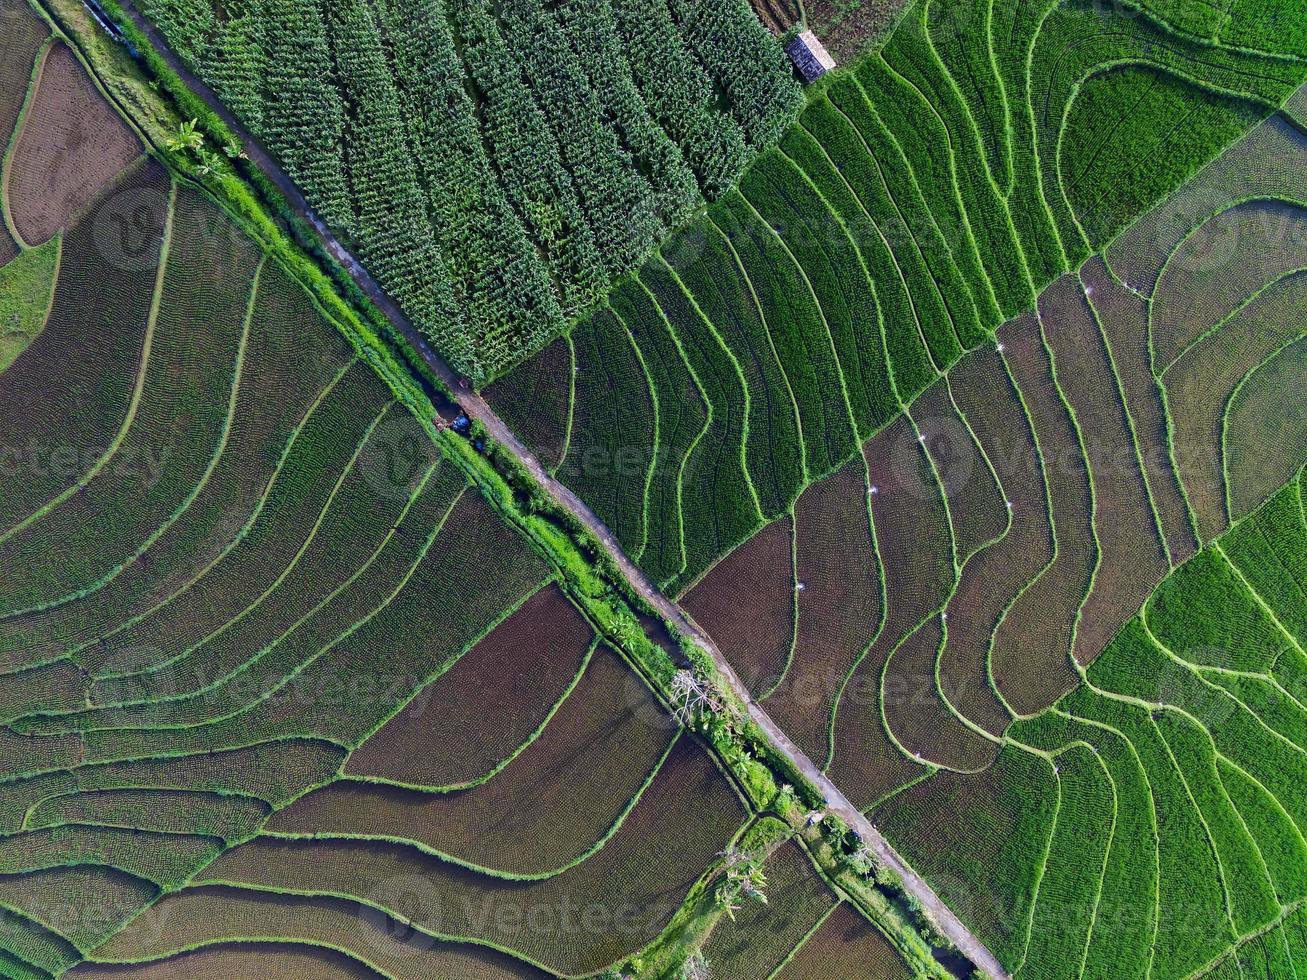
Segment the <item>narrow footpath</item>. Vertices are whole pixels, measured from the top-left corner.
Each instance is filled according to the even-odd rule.
[[[419,351],[430,369],[444,383],[466,415],[482,424],[489,435],[516,456],[543,490],[584,524],[603,545],[633,590],[645,598],[656,611],[711,657],[721,675],[778,752],[785,757],[823,794],[828,810],[843,820],[882,861],[902,878],[905,889],[925,908],[941,930],[966,957],[997,980],[1009,980],[997,958],[979,941],[812,760],[798,748],[752,696],[711,638],[675,603],[661,592],[619,546],[611,530],[572,490],[554,478],[495,411],[426,342],[396,304],[315,213],[291,178],[230,112],[211,89],[190,72],[130,0],[119,0],[120,4],[180,78],[218,114],[242,142],[249,161],[280,189],[292,209],[312,226],[323,244],[410,344]]]

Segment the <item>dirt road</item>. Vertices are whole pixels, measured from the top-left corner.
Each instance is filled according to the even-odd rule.
[[[692,621],[680,607],[660,591],[619,546],[612,532],[572,490],[556,480],[482,397],[465,386],[465,381],[433,351],[375,280],[316,215],[292,180],[220,102],[216,95],[187,69],[130,2],[119,1],[177,74],[218,113],[243,142],[247,156],[283,193],[292,208],[313,226],[322,243],[423,358],[434,374],[453,392],[462,410],[485,427],[488,434],[517,457],[540,486],[557,502],[588,527],[601,542],[631,587],[669,622],[698,645],[714,660],[721,674],[777,751],[784,755],[824,795],[829,811],[842,818],[885,863],[902,877],[906,890],[916,898],[963,954],[995,978],[1007,978],[997,959],[960,921],[809,757],[803,754],[754,699],[710,637]]]

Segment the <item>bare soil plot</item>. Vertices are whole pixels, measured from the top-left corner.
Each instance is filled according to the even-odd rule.
[[[345,769],[350,775],[378,778],[414,786],[437,787],[453,786],[482,778],[531,737],[576,677],[593,640],[591,627],[554,584],[529,599],[354,752]]]
[[[1171,564],[1178,564],[1192,555],[1198,547],[1185,499],[1170,457],[1170,440],[1165,409],[1159,384],[1152,374],[1148,332],[1148,307],[1147,302],[1114,280],[1102,259],[1096,257],[1087,262],[1080,271],[1081,281],[1088,291],[1089,301],[1112,357],[1143,464],[1153,502],[1159,516]]]
[[[267,828],[273,832],[334,837],[362,836],[413,841],[460,861],[512,875],[541,875],[579,860],[617,824],[655,771],[677,732],[638,678],[605,646],[595,653],[580,681],[536,739],[502,771],[477,787],[445,793],[428,793],[356,781],[340,781],[310,794],[274,816]],[[434,757],[445,754],[440,740],[429,743],[421,751]],[[435,713],[448,703],[437,684],[431,705]]]
[[[144,269],[124,269],[111,264],[98,243],[97,222],[113,214],[111,203],[104,201],[65,235],[60,273],[51,313],[43,331],[0,377],[0,441],[8,464],[0,478],[0,526],[6,530],[74,483],[99,459],[120,429],[144,363],[144,347],[156,265],[166,217],[169,179],[163,168],[151,161],[124,178],[118,188],[146,204],[137,245]]]
[[[1084,448],[1056,381],[1055,369],[1043,339],[1041,325],[1028,330],[1017,329],[1000,331],[1007,350],[1005,356],[1028,409],[1039,447],[1039,461],[1048,490],[1056,549],[1047,566],[1014,598],[995,631],[990,663],[995,683],[1016,714],[1025,715],[1044,709],[1080,681],[1070,661],[1078,611],[1089,589],[1097,550],[1092,534],[1092,503]],[[1055,293],[1041,304],[1045,316],[1058,315]]]
[[[43,22],[35,16],[22,0],[0,0],[0,22],[3,26],[3,39],[0,43],[0,155],[8,146],[28,95],[36,57],[44,40],[48,37],[48,30]],[[4,223],[0,221],[0,267],[18,255],[19,246],[13,239]]]
[[[122,170],[143,152],[137,137],[102,97],[71,50],[61,42],[51,47],[40,72],[40,81],[12,156],[6,192],[16,229],[27,245],[40,245],[70,223]]]
[[[541,881],[514,881],[488,877],[432,858],[411,847],[379,843],[258,839],[232,850],[200,874],[199,882],[223,882],[364,896],[422,927],[506,947],[555,971],[572,974],[598,970],[641,948],[659,933],[710,860],[732,838],[746,814],[732,787],[692,739],[680,742],[648,790],[611,840],[593,856],[570,870]]]
[[[884,673],[883,704],[886,725],[906,751],[919,761],[927,761],[953,769],[975,772],[989,765],[997,755],[998,745],[963,724],[949,708],[941,696],[935,679],[938,656],[944,640],[946,622],[937,616],[928,620],[903,639],[892,655]]]
[[[862,980],[906,980],[915,974],[882,934],[846,901],[836,908],[776,975],[776,980],[820,980],[831,977],[858,978]]]
[[[1007,530],[1009,519],[1002,490],[995,480],[991,466],[954,404],[947,379],[932,385],[910,405],[910,412],[943,492],[948,508],[957,561],[963,563],[983,547],[1001,537]]]
[[[684,608],[726,654],[736,672],[755,696],[763,696],[783,677],[794,640],[795,616],[795,582],[793,562],[793,518],[789,514],[768,525],[724,558],[679,601]]]
[[[1229,401],[1257,368],[1282,348],[1302,335],[1301,311],[1307,299],[1307,271],[1282,280],[1267,289],[1218,329],[1190,348],[1184,357],[1174,363],[1162,378],[1174,430],[1173,438],[1176,463],[1204,540],[1210,540],[1228,527],[1227,492],[1221,450]],[[1262,497],[1275,488],[1259,482]],[[1293,399],[1293,389],[1279,394]]]
[[[243,978],[274,977],[290,980],[380,980],[382,974],[344,953],[303,943],[261,942],[219,943],[147,963],[118,965],[83,963],[68,974],[83,980],[239,980]]]
[[[1191,234],[1168,259],[1153,295],[1150,329],[1156,371],[1162,372],[1207,330],[1224,319],[1268,285],[1297,270],[1307,268],[1307,209],[1298,204],[1260,200],[1234,205],[1208,219]],[[1307,201],[1307,179],[1303,180],[1302,194]]]
[[[730,920],[724,917],[718,922],[703,949],[713,977],[719,980],[753,980],[770,975],[790,953],[800,945],[838,900],[814,869],[808,855],[798,843],[791,841],[780,846],[765,862],[767,904],[750,902]]]
[[[770,714],[810,758],[826,758],[832,710],[846,675],[875,633],[880,617],[881,586],[868,514],[868,492],[863,461],[856,458],[830,477],[810,487],[795,505],[796,561],[799,616],[793,661],[784,680],[764,702]]]
[[[1099,552],[1092,589],[1081,605],[1073,656],[1083,665],[1097,657],[1119,628],[1134,614],[1169,569],[1165,543],[1160,539],[1134,437],[1113,372],[1112,363],[1078,279],[1064,276],[1042,300],[1044,335],[1054,355],[1059,385],[1069,403],[1086,450],[1094,500],[1093,527]]]
[[[1307,376],[1307,335],[1289,344],[1247,377],[1227,407],[1222,446],[1228,511],[1234,520],[1252,512],[1276,489],[1289,480],[1307,458],[1307,391],[1304,387]]]
[[[850,3],[839,0],[806,0],[804,5],[807,23],[821,39],[839,63],[849,62],[885,35],[894,22],[899,12],[906,4],[900,0],[854,0]]]
[[[101,960],[159,959],[197,948],[228,944],[232,941],[312,944],[334,949],[396,980],[454,980],[461,977],[475,977],[479,980],[510,980],[514,978],[544,978],[547,974],[495,951],[468,944],[440,941],[414,932],[377,910],[354,901],[273,894],[225,887],[192,888],[167,896],[94,953]],[[114,976],[118,973],[101,973],[103,966],[92,962],[69,975]]]
[[[972,355],[954,369],[949,382],[956,402],[997,473],[1011,513],[1011,526],[1002,538],[970,559],[964,567],[947,609],[948,635],[939,662],[940,685],[946,697],[961,714],[996,736],[1004,730],[1012,717],[990,685],[989,652],[994,631],[1012,598],[1037,575],[1051,557],[1052,543],[1038,452],[1025,409],[1000,354],[991,348]],[[1032,318],[1009,326],[1006,336],[1020,330],[1028,335],[1038,329]]]

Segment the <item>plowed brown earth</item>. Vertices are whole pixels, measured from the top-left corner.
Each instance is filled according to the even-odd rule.
[[[644,947],[661,932],[701,873],[732,838],[747,814],[732,787],[697,744],[687,738],[679,742],[657,777],[611,840],[593,856],[565,872],[539,881],[516,881],[487,876],[439,860],[409,846],[380,842],[309,840],[295,841],[260,838],[229,851],[197,876],[197,880],[279,889],[298,889],[364,897],[400,916],[446,935],[457,935],[502,946],[560,973],[588,975]]]
[[[481,778],[532,735],[576,676],[593,638],[590,626],[556,586],[550,585],[533,596],[353,753],[345,770],[352,775],[381,778],[414,786],[447,787]]]
[[[1102,259],[1095,257],[1083,266],[1080,275],[1103,331],[1120,379],[1127,409],[1134,422],[1134,431],[1152,495],[1162,525],[1171,564],[1180,564],[1198,549],[1183,496],[1170,460],[1166,420],[1158,384],[1152,373],[1148,339],[1148,308],[1145,301],[1113,280]]]
[[[1077,614],[1089,588],[1096,552],[1092,531],[1092,507],[1087,466],[1079,435],[1056,383],[1053,364],[1043,340],[1041,324],[1026,330],[1004,331],[1010,367],[1025,400],[1038,439],[1041,464],[1052,512],[1056,550],[1048,565],[1013,600],[995,631],[991,655],[991,671],[996,685],[1016,713],[1026,715],[1043,709],[1080,682],[1070,660]]]
[[[83,964],[68,974],[83,980],[249,980],[253,978],[268,977],[284,980],[381,980],[381,974],[344,954],[328,949],[302,944],[268,942],[222,943],[157,961],[137,965]]]
[[[864,465],[860,457],[806,491],[795,506],[799,618],[793,662],[782,684],[764,702],[769,713],[807,755],[818,760],[827,757],[830,715],[845,677],[876,632],[880,614],[880,584],[871,532]]]
[[[763,696],[783,676],[794,637],[794,575],[792,555],[792,517],[786,516],[772,523],[721,561],[681,600],[681,604],[727,655],[737,673],[755,696]]]
[[[536,875],[559,869],[583,856],[619,820],[651,776],[676,733],[672,724],[642,683],[607,647],[599,649],[578,685],[551,720],[543,733],[502,771],[483,784],[466,790],[437,794],[343,780],[309,794],[273,817],[268,828],[277,832],[330,836],[369,836],[411,840],[461,860],[509,874]],[[422,754],[440,754],[439,742],[432,744]]]
[[[27,7],[23,0],[0,0],[0,113],[0,148],[7,146],[26,97],[35,60],[42,42],[48,35],[46,27]],[[17,256],[18,247],[5,227],[0,223],[0,266]]]
[[[60,42],[50,49],[41,71],[39,85],[16,145],[6,190],[16,229],[28,246],[42,244],[67,225],[118,174],[143,152],[136,136],[103,99],[70,49]]]
[[[1045,335],[1056,359],[1059,383],[1073,410],[1087,452],[1094,493],[1094,529],[1100,554],[1094,584],[1081,609],[1073,654],[1084,665],[1098,656],[1118,629],[1133,615],[1170,568],[1147,495],[1147,487],[1108,354],[1080,283],[1073,277],[1065,277],[1047,292],[1044,315]]]
[[[914,975],[887,940],[846,902],[834,911],[776,976],[776,980],[824,980],[836,977],[851,978],[856,976],[860,980],[907,980]]]
[[[511,980],[515,978],[545,978],[545,973],[497,952],[472,945],[439,941],[413,931],[372,908],[354,901],[270,894],[224,887],[191,888],[165,897],[95,952],[98,957],[106,960],[156,958],[199,946],[236,939],[251,941],[298,941],[334,947],[376,967],[394,980],[474,977],[478,980]],[[69,976],[100,976],[102,966],[89,964],[70,972]],[[273,976],[264,969],[256,977]]]
[[[1013,597],[1040,571],[1052,555],[1052,540],[1037,449],[1024,408],[1000,354],[991,348],[973,354],[954,369],[950,383],[957,403],[996,470],[1012,514],[1012,525],[1000,541],[976,555],[962,570],[958,586],[948,606],[948,636],[939,663],[940,686],[952,704],[964,716],[996,736],[1004,730],[1012,717],[989,684],[988,655],[994,630]],[[1010,329],[1033,330],[1033,318],[1004,328],[1010,337]]]

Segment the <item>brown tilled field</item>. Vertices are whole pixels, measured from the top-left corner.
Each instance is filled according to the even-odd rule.
[[[344,953],[303,943],[268,942],[220,943],[160,960],[136,965],[83,965],[70,974],[83,980],[238,980],[257,977],[275,977],[284,980],[381,980],[382,974]]]
[[[593,641],[591,627],[555,585],[549,585],[530,598],[354,752],[346,768],[348,774],[421,787],[450,787],[481,779],[531,737],[575,680]]]
[[[28,246],[42,244],[67,225],[108,183],[142,153],[142,146],[133,132],[103,99],[70,49],[60,42],[50,48],[41,69],[38,87],[15,147],[5,190],[16,229]]]
[[[268,828],[278,833],[376,837],[411,840],[455,859],[511,875],[542,875],[582,858],[615,826],[654,774],[676,734],[643,684],[606,646],[595,653],[580,681],[538,737],[498,774],[476,787],[446,793],[426,792],[358,781],[340,781],[309,794],[273,817]],[[426,756],[438,751],[438,740],[411,750]],[[581,809],[569,805],[574,798],[587,800]]]
[[[681,599],[682,605],[724,652],[739,676],[755,696],[763,696],[783,677],[793,644],[795,616],[792,518],[787,515],[768,526],[721,561]]]
[[[835,977],[857,977],[861,980],[907,980],[915,974],[884,937],[848,904],[843,903],[833,911],[794,956],[776,975],[776,980],[823,980]]]
[[[863,461],[858,457],[835,474],[809,488],[795,505],[796,561],[799,618],[793,660],[783,681],[765,701],[766,709],[806,754],[819,761],[827,756],[831,713],[845,677],[875,634],[880,620],[881,586],[868,509],[868,492]]]

